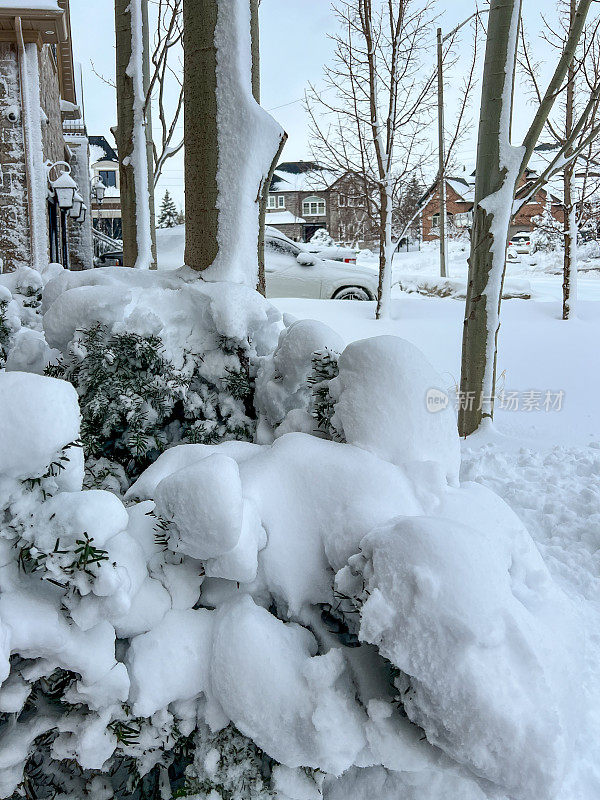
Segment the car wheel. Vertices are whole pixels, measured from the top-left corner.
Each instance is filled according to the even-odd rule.
[[[350,287],[345,287],[337,291],[334,295],[332,299],[341,300],[351,300],[370,301],[371,298],[368,292],[363,288],[355,286],[348,286]]]

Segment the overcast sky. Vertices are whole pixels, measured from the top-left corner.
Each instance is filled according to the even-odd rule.
[[[327,35],[336,28],[329,0],[261,0],[261,39],[262,103],[290,134],[283,158],[289,160],[306,159],[310,157],[307,120],[300,100],[309,81],[318,85],[321,80],[323,65],[331,59],[332,45]],[[109,128],[115,124],[116,108],[114,89],[98,77],[95,72],[110,80],[114,79],[114,0],[71,0],[71,11],[75,57],[83,66],[86,122],[90,134],[103,134],[113,143]],[[547,54],[547,46],[537,37],[541,11],[548,12],[554,4],[552,0],[524,0],[524,15],[538,58],[543,59]],[[446,32],[475,10],[474,0],[438,0],[439,24]],[[157,196],[157,204],[168,187],[179,206],[183,205],[183,159],[177,158],[168,162]],[[455,88],[468,64],[463,59],[447,78],[448,119],[452,117]],[[515,136],[524,129],[533,111],[520,91],[515,108]],[[459,157],[469,168],[475,163],[475,126],[469,141],[462,146]],[[465,27],[464,50],[470,46],[469,29]],[[472,110],[478,111],[479,99],[476,95]]]

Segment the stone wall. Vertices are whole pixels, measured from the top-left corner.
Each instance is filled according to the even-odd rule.
[[[11,272],[23,266],[27,266],[30,261],[30,251],[23,130],[21,116],[19,70],[16,44],[0,42],[0,272]]]
[[[89,171],[89,145],[87,136],[69,134],[64,137],[71,152],[71,173],[76,183],[88,209],[85,222],[81,224],[69,217],[68,224],[68,232],[70,252],[70,269],[75,270],[91,269],[93,264],[92,224],[91,201],[91,189]]]
[[[40,104],[45,115],[45,119],[42,125],[43,150],[45,159],[53,162],[67,160],[62,127],[62,120],[60,106],[60,92],[56,62],[50,45],[44,45],[39,57],[40,81]]]

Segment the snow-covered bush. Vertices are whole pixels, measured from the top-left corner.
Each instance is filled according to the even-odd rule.
[[[311,239],[310,242],[311,245],[317,245],[324,248],[327,247],[331,247],[335,245],[335,241],[334,240],[325,228],[319,228],[314,234]]]
[[[540,251],[545,252],[553,252],[561,249],[564,245],[564,234],[562,224],[556,220],[548,208],[544,208],[543,213],[533,218],[532,222],[534,226],[531,232],[532,252]]]
[[[43,287],[50,278],[63,271],[62,265],[48,264],[43,274],[26,266],[13,272],[0,275],[0,368],[5,367],[9,370],[33,372],[41,374],[47,365],[57,354],[48,347],[42,332],[42,321],[41,308]]]
[[[82,436],[89,462],[89,483],[114,488],[134,479],[168,446],[178,442],[213,443],[229,439],[252,440],[256,424],[253,402],[256,348],[267,347],[272,325],[276,336],[276,311],[242,287],[185,283],[181,279],[155,274],[145,279],[115,268],[96,271],[89,277],[74,279],[62,276],[48,288],[44,323],[49,340],[60,348],[62,354],[57,364],[51,367],[50,374],[70,381],[79,393],[82,416]],[[228,297],[233,294],[242,305],[239,323],[225,312]],[[114,294],[124,315],[121,319],[107,300]],[[91,317],[79,329],[79,319],[90,310]],[[123,298],[131,298],[133,308],[124,311]],[[196,323],[180,327],[187,314]],[[244,317],[243,301],[248,305]]]
[[[443,391],[441,379],[414,346],[388,335],[346,346],[325,326],[297,322],[278,335],[280,322],[267,303],[249,290],[127,271],[101,270],[58,277],[46,287],[44,327],[51,342],[65,354],[80,343],[80,322],[102,326],[112,336],[160,337],[164,356],[183,371],[186,348],[223,373],[222,336],[246,343],[249,362],[260,362],[255,395],[261,444],[241,441],[176,445],[163,452],[126,492],[127,507],[109,491],[82,490],[83,466],[76,391],[67,381],[15,372],[0,374],[0,550],[0,714],[0,796],[157,800],[186,796],[208,800],[323,800],[411,797],[420,800],[556,800],[582,702],[567,654],[583,647],[576,614],[554,583],[523,525],[501,500],[479,484],[459,484],[459,444],[452,410],[427,411],[427,391]],[[317,431],[317,412],[327,424]]]
[[[0,285],[0,368],[4,367],[9,353],[14,343],[14,338],[16,333],[20,327],[20,321],[15,312],[15,305],[12,299],[12,294],[5,288]]]
[[[67,358],[51,368],[50,374],[70,381],[78,390],[82,415],[82,437],[88,457],[97,465],[97,460],[103,458],[122,466],[129,478],[135,478],[170,444],[183,441],[213,443],[227,439],[252,439],[255,421],[250,417],[253,388],[246,349],[240,343],[222,340],[221,349],[228,362],[221,377],[203,369],[204,354],[189,355],[190,364],[178,369],[163,354],[164,348],[159,337],[127,333],[111,334],[105,325],[97,324],[81,332],[69,348]]]

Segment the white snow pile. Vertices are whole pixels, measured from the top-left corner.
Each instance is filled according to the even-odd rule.
[[[453,299],[465,300],[467,295],[467,277],[457,278],[442,278],[434,276],[424,276],[417,274],[411,275],[402,273],[397,283],[402,292],[415,293],[431,297],[449,297]],[[531,283],[523,278],[509,278],[504,281],[502,292],[502,299],[532,299],[532,293]]]
[[[122,793],[123,774],[134,762],[136,780],[181,761],[181,738],[193,735],[197,755],[187,762],[188,794],[198,797],[383,800],[557,799],[579,712],[578,683],[567,654],[582,647],[577,619],[519,520],[495,494],[480,485],[458,483],[459,451],[452,411],[427,412],[426,391],[442,384],[416,347],[391,336],[355,342],[334,358],[341,342],[324,326],[304,322],[285,330],[273,355],[264,354],[257,404],[262,420],[261,441],[181,445],[167,450],[129,489],[126,506],[107,491],[83,491],[77,396],[69,383],[33,375],[0,372],[0,479],[2,500],[0,594],[0,708],[7,724],[0,730],[0,797],[11,797],[25,775],[46,774],[65,798],[134,796]],[[108,271],[64,275],[48,286],[45,326],[53,344],[64,346],[94,313],[146,329],[214,316],[223,327],[246,325],[265,337],[278,327],[261,301],[250,302],[241,286],[237,307],[219,299],[218,284],[172,285],[167,278],[127,270],[118,285]],[[314,347],[331,355],[331,375],[316,387],[327,400],[334,438],[280,429],[314,410],[305,388]]]
[[[51,277],[63,270],[59,264],[50,264],[43,273],[28,267],[23,267],[13,272],[0,274],[0,366],[10,370],[19,370],[41,373],[55,354],[47,347],[42,332],[41,304],[43,287]]]
[[[64,271],[48,283],[43,294],[44,330],[49,344],[65,354],[78,332],[98,322],[114,333],[125,332],[159,336],[164,346],[165,355],[178,366],[183,365],[187,355],[213,349],[219,336],[238,341],[251,338],[254,351],[260,356],[271,352],[280,329],[280,313],[256,292],[238,284],[198,281],[197,273],[185,268],[167,273],[150,272],[109,267],[92,270],[75,272]]]

